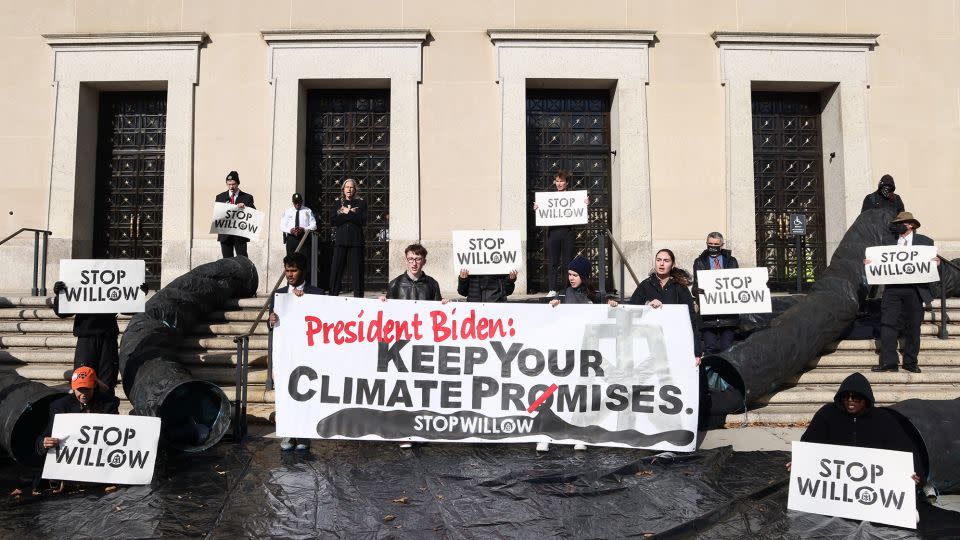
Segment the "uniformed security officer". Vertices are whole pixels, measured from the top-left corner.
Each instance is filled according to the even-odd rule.
[[[292,197],[292,206],[285,211],[280,222],[280,226],[283,236],[287,255],[294,253],[307,231],[316,231],[316,222],[313,212],[307,207],[303,205],[303,196],[299,193],[294,193]]]

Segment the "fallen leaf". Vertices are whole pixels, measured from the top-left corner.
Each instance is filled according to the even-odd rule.
[[[642,477],[649,477],[654,475],[653,471],[651,470],[642,470],[635,473],[635,476]]]
[[[655,533],[645,533],[642,535],[646,538],[649,538],[655,535],[653,534]]]
[[[387,514],[389,515],[384,516],[383,521],[385,522],[389,522],[394,520],[398,516],[391,514]]]
[[[444,498],[444,496],[442,495],[438,495],[436,496],[437,500],[443,500]]]
[[[116,512],[119,512],[123,510],[125,508],[121,506],[116,506],[115,509]]]
[[[117,486],[113,485],[112,486],[108,486],[104,488],[104,492],[106,493],[110,493],[117,490],[118,488]]]
[[[22,490],[18,489],[20,488],[15,488],[10,494],[11,497],[19,496],[22,494]]]
[[[398,498],[392,500],[393,503],[402,504],[406,504],[409,502],[409,498],[405,495]]]

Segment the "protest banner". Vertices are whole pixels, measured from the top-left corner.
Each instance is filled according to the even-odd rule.
[[[792,445],[792,460],[788,501],[788,509],[916,529],[915,485],[911,477],[914,472],[912,453],[897,451],[810,443],[794,441]]]
[[[126,313],[143,312],[145,308],[146,294],[140,287],[145,283],[145,262],[141,260],[111,259],[61,259],[60,264],[60,280],[66,285],[66,289],[58,295],[60,313],[66,314],[85,313]]]
[[[938,266],[932,260],[938,255],[936,246],[891,246],[868,247],[865,251],[865,259],[870,260],[870,264],[864,265],[868,284],[873,285],[902,284],[925,283],[939,281]]]
[[[106,414],[75,413],[71,414],[57,414],[54,418],[52,437],[60,439],[60,445],[47,451],[42,478],[48,479],[117,484],[149,484],[153,476],[161,424],[160,418],[140,416],[125,416]]]
[[[703,291],[699,296],[700,314],[705,315],[767,313],[772,312],[770,291],[767,285],[768,277],[768,268],[739,268],[735,269],[707,270],[697,270],[698,285]]]
[[[452,232],[452,240],[454,256],[454,270],[466,269],[474,275],[497,274],[507,274],[522,267],[522,257],[520,232],[515,230],[498,231],[465,230]]]
[[[332,298],[325,296],[276,294],[274,307],[279,317],[273,341],[278,436],[343,439],[466,442],[529,442],[542,441],[686,451],[695,449],[699,393],[689,315],[686,306],[667,305],[660,308],[597,305],[475,304]]]
[[[263,213],[250,207],[240,209],[234,204],[215,202],[213,212],[210,233],[217,234],[224,234],[244,237],[251,240],[256,238],[262,225],[264,217]]]
[[[584,190],[578,191],[552,191],[535,193],[535,200],[537,207],[535,211],[536,219],[536,226],[558,226],[584,224],[588,223],[588,207],[587,202],[588,192]]]

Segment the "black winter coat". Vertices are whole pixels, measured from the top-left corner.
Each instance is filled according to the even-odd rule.
[[[870,209],[885,208],[889,208],[893,210],[897,213],[903,212],[905,208],[902,199],[895,193],[892,200],[883,196],[881,192],[878,190],[867,195],[864,199],[861,210],[861,213]]]
[[[886,408],[876,407],[871,385],[864,375],[856,372],[845,378],[834,397],[834,402],[825,405],[818,410],[800,440],[806,442],[913,452],[915,471],[923,477],[919,455],[894,413]],[[858,416],[852,416],[843,408],[842,397],[850,391],[863,396],[867,402],[866,409]]]
[[[36,449],[39,455],[45,455],[48,449],[43,448],[43,438],[52,436],[54,419],[57,414],[78,413],[119,414],[118,408],[120,401],[117,397],[95,390],[91,402],[84,408],[73,393],[68,394],[52,402],[48,411],[48,423],[43,433],[36,439]]]
[[[252,195],[238,189],[238,191],[234,198],[236,204],[243,204],[248,207],[255,209],[254,199]],[[234,242],[247,242],[250,240],[241,236],[218,234],[217,241],[222,242],[230,238],[232,238]],[[226,191],[216,195],[215,202],[229,203],[229,199],[228,192]]]
[[[482,302],[489,303],[506,302],[507,297],[514,292],[516,279],[511,280],[507,274],[498,275],[470,275],[466,278],[458,278],[458,294],[467,298],[468,302]]]
[[[739,315],[733,314],[728,314],[724,315],[713,315],[701,316],[700,326],[712,328],[721,327],[736,327],[739,323]],[[701,290],[699,286],[697,272],[699,270],[712,270],[709,252],[705,249],[694,262],[693,267],[694,280],[692,286],[695,302],[699,307]],[[722,269],[734,269],[739,268],[737,259],[732,255],[730,250],[721,250],[722,263]]]
[[[702,348],[699,330],[699,320],[695,310],[693,297],[687,287],[679,284],[672,278],[668,279],[664,287],[660,287],[660,279],[652,272],[635,290],[628,303],[634,305],[644,305],[651,300],[658,299],[664,304],[687,304],[693,331],[694,350],[697,357],[702,356]]]
[[[86,337],[119,336],[119,330],[115,312],[104,314],[74,314],[73,336],[77,337]],[[61,314],[59,311],[59,295],[55,295],[53,308],[56,315],[61,318],[66,318],[72,316],[69,314]]]
[[[363,230],[367,220],[367,205],[364,200],[355,198],[351,200],[336,199],[331,208],[331,223],[335,228],[334,246],[364,246],[364,237]],[[340,213],[340,207],[356,208],[356,211],[344,214]]]
[[[442,299],[438,281],[422,272],[419,279],[413,280],[406,271],[404,273],[393,279],[388,285],[387,298],[392,299],[415,300],[427,300],[438,301]]]
[[[599,293],[591,290],[582,284],[580,287],[576,288],[569,286],[564,289],[558,296],[562,304],[595,304],[600,302]]]

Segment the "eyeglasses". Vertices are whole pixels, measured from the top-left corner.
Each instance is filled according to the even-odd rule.
[[[865,400],[863,397],[857,394],[853,393],[849,393],[843,396],[842,395],[842,400],[846,401],[850,401],[861,402]]]
[[[424,258],[420,257],[407,257],[406,260],[410,263],[419,263],[424,261]]]

